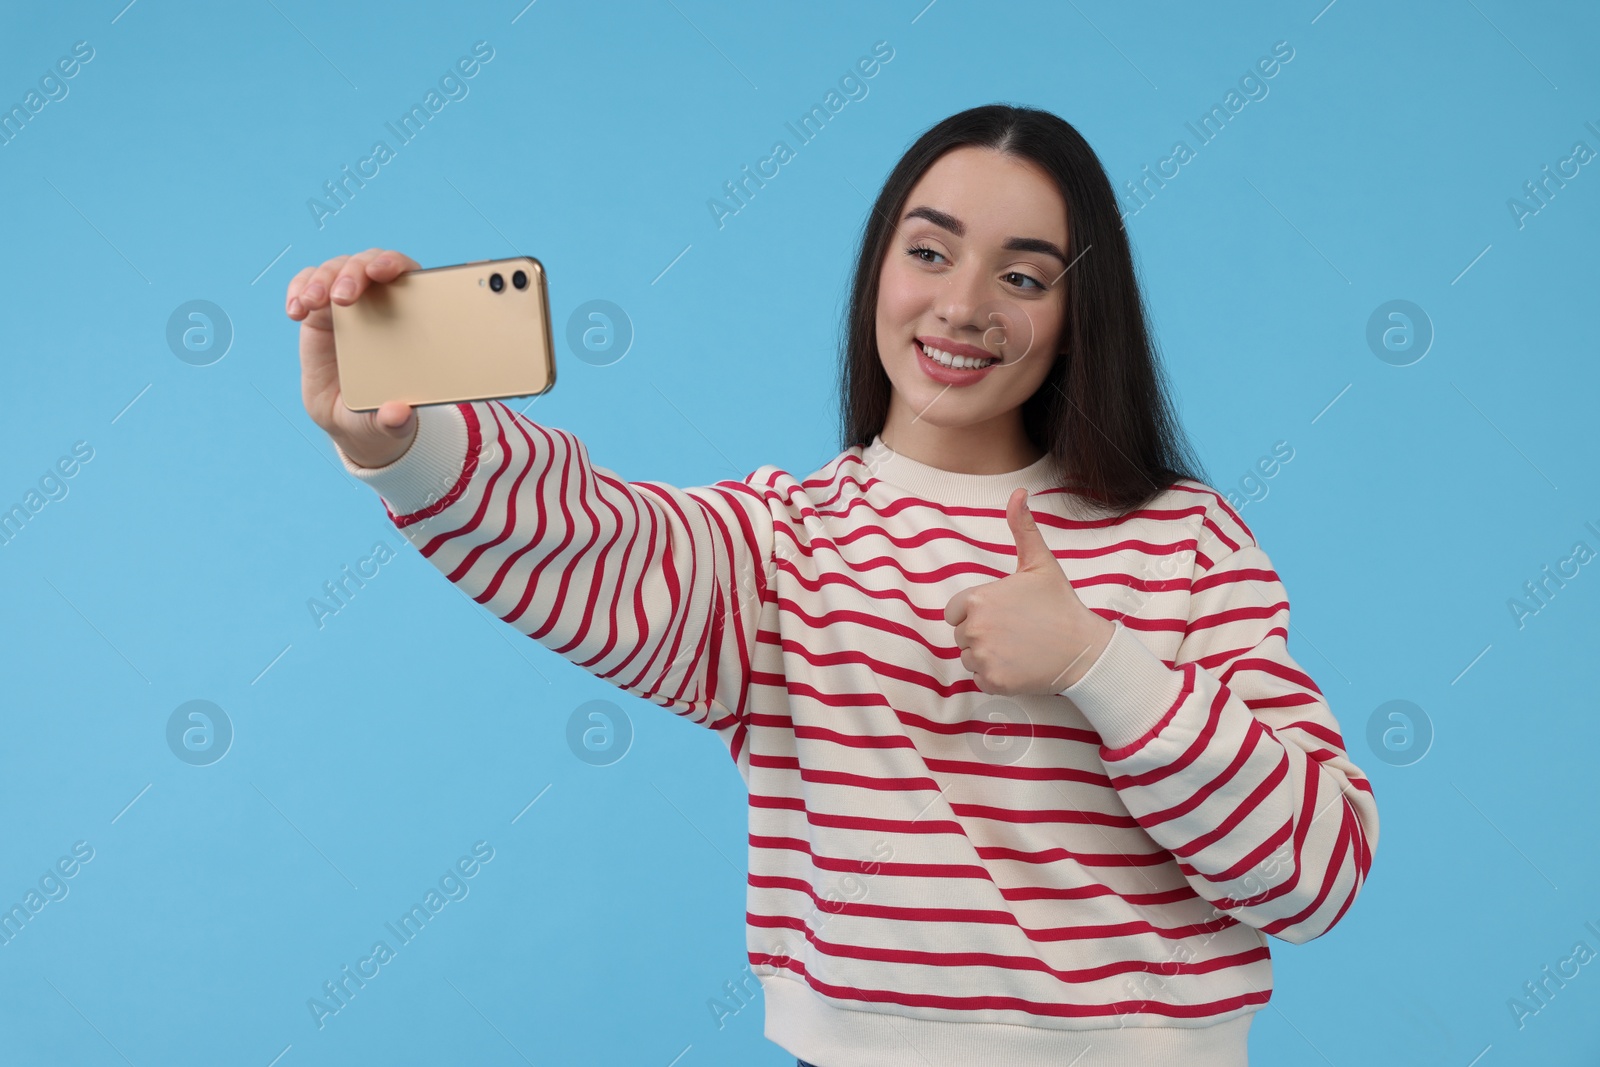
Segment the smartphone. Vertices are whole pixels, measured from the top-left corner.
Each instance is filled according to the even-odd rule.
[[[524,256],[407,271],[388,283],[370,282],[357,301],[349,305],[331,304],[341,394],[344,405],[353,411],[370,411],[393,399],[413,406],[538,395],[554,387],[556,372],[545,268],[536,258]]]

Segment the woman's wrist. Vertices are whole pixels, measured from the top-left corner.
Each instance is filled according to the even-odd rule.
[[[418,424],[414,419],[411,431],[405,438],[392,438],[380,441],[353,442],[340,436],[333,437],[342,453],[356,466],[372,469],[386,467],[400,459],[410,448],[416,436]]]

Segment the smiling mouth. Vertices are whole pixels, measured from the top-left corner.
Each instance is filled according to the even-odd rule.
[[[920,352],[934,362],[946,367],[957,370],[980,369],[1000,362],[1000,357],[992,357],[982,360],[965,356],[955,356],[941,350],[924,345],[921,341],[914,339],[914,344]]]

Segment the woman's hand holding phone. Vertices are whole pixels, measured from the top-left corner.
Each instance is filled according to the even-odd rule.
[[[370,282],[388,283],[406,271],[421,269],[416,260],[396,251],[373,248],[357,254],[335,256],[319,266],[305,266],[289,283],[285,310],[290,318],[301,322],[300,343],[303,403],[311,419],[331,437],[350,460],[363,467],[385,467],[407,452],[417,430],[415,410],[403,401],[387,401],[375,411],[352,411],[342,403],[331,307],[333,301],[345,306],[356,302]]]

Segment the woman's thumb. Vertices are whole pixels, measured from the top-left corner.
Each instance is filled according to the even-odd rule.
[[[408,430],[414,415],[414,408],[402,401],[390,401],[382,404],[375,413],[374,421],[378,428],[390,436],[398,437]]]

